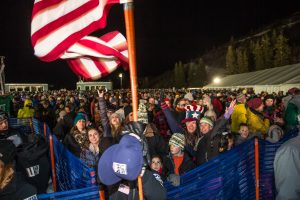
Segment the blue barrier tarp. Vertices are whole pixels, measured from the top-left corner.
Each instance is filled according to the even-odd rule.
[[[251,200],[255,199],[255,175],[254,140],[252,139],[219,156],[187,173],[181,176],[181,185],[178,187],[174,187],[166,181],[165,186],[168,192],[168,199],[189,200],[204,199],[237,200],[241,199],[246,200]],[[39,195],[39,199],[99,199],[98,187],[92,186],[95,182],[95,174],[94,170],[87,167],[83,162],[68,151],[54,136],[53,139],[56,164],[56,173],[58,185],[57,186],[59,191],[65,191],[48,194]],[[273,163],[276,151],[284,142],[298,135],[298,129],[287,133],[278,143],[273,143],[263,140],[259,140],[259,152],[260,192],[260,199],[275,199],[276,192],[274,182],[274,172]],[[33,120],[34,133],[39,134],[43,133],[43,125]],[[25,121],[15,121],[14,126],[26,131],[30,130]],[[47,136],[51,131],[47,127]]]

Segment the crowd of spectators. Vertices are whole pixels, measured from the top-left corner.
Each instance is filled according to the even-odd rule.
[[[196,90],[148,89],[138,91],[138,122],[133,121],[132,98],[130,90],[94,91],[68,91],[64,90],[40,92],[12,92],[12,109],[9,116],[21,119],[33,117],[47,124],[53,132],[68,150],[92,168],[98,169],[99,160],[106,150],[119,143],[125,135],[132,133],[137,135],[142,145],[144,170],[147,170],[147,177],[152,176],[162,186],[161,181],[168,181],[175,186],[179,186],[181,175],[207,162],[217,156],[254,137],[258,137],[275,143],[288,131],[298,127],[300,120],[300,89],[292,88],[286,94],[282,92],[269,94],[265,91],[258,94],[251,90],[243,89],[233,91],[225,90]],[[22,158],[21,153],[27,154],[31,144],[38,144],[40,154],[49,150],[43,146],[45,142],[42,138],[26,138],[8,127],[8,114],[1,111],[0,116],[0,142],[5,144],[0,144],[0,198],[10,195],[7,185],[16,184],[22,184],[29,188],[27,197],[46,192],[46,187],[41,187],[41,183],[48,183],[50,176],[50,168],[43,167],[50,164],[41,159],[42,155],[37,154],[34,166],[44,165],[41,167],[30,168],[21,162],[29,158]],[[19,175],[13,175],[24,171],[24,175],[33,177],[39,169],[41,182],[17,182]],[[116,189],[115,182],[108,189],[110,196],[115,195]],[[9,150],[16,153],[11,155],[2,157]],[[165,197],[165,192],[162,188],[159,193]],[[130,181],[126,180],[123,186],[130,185]],[[159,191],[155,194],[147,193],[149,199]],[[14,159],[14,154],[17,154],[18,160]],[[102,182],[101,175],[97,183]],[[33,173],[27,173],[29,168]],[[155,184],[152,179],[151,185]],[[101,173],[100,167],[98,173]]]

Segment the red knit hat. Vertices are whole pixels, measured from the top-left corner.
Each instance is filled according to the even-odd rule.
[[[259,98],[255,98],[251,99],[248,103],[248,106],[253,109],[257,109],[261,105],[263,104],[262,100]]]

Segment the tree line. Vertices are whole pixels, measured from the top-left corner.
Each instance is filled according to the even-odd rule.
[[[250,39],[236,40],[232,37],[227,48],[227,53],[225,49],[223,56],[226,52],[225,59],[225,67],[228,74],[236,74],[249,72],[287,65],[292,63],[293,60],[292,55],[292,50],[289,44],[289,39],[284,35],[283,31],[278,31],[274,30],[259,35]],[[191,60],[188,64],[181,61],[176,62],[173,69],[155,77],[146,77],[139,81],[141,88],[170,88],[175,86],[176,88],[189,87],[201,87],[208,84],[208,76],[207,65],[202,57]]]
[[[234,38],[231,39],[227,49],[226,58],[226,69],[229,74],[236,74],[266,69],[291,64],[292,58],[291,47],[289,46],[288,39],[283,33],[283,31],[278,32],[275,30],[273,30],[253,39],[248,40],[243,42],[234,41]]]

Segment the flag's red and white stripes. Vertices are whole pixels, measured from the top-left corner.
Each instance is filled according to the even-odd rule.
[[[110,72],[114,69],[121,63],[128,63],[127,54],[127,47],[125,38],[120,33],[112,33],[98,39],[87,35],[106,26],[106,19],[109,9],[113,4],[130,2],[130,0],[35,0],[32,14],[31,33],[32,44],[34,48],[35,55],[40,59],[48,62],[53,61],[59,58],[70,59],[71,67],[77,74],[82,75],[88,79],[95,77],[100,77]],[[98,63],[93,69],[91,63]],[[107,41],[105,37],[111,38]],[[116,40],[116,44],[112,43]]]
[[[118,0],[36,0],[34,4],[32,16],[31,31],[32,44],[34,48],[35,55],[44,61],[53,61],[60,57],[63,52],[80,39],[85,36],[96,30],[106,26],[106,17],[110,7],[114,4],[121,2]]]
[[[116,69],[121,63],[123,67],[128,67],[128,53],[126,39],[120,32],[114,31],[107,34],[99,38],[88,36],[85,37],[69,48],[62,57],[67,60],[71,68],[76,74],[81,76],[87,80],[93,79],[97,79],[106,75],[110,73]]]

